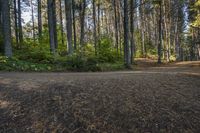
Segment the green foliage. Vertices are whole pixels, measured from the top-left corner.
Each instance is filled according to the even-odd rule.
[[[94,57],[83,57],[75,55],[74,56],[68,57],[66,64],[66,66],[68,70],[77,71],[98,71],[100,70],[97,63],[97,59]]]
[[[176,61],[176,56],[175,55],[171,55],[170,58],[171,63],[172,62]]]
[[[87,44],[83,47],[75,51],[72,56],[67,55],[67,46],[60,41],[57,43],[59,43],[56,55],[52,55],[49,44],[48,39],[48,33],[44,27],[43,38],[45,38],[39,41],[29,38],[25,38],[23,45],[22,44],[19,50],[14,47],[14,54],[15,54],[13,58],[7,58],[1,55],[0,62],[0,70],[9,71],[108,71],[113,69],[118,70],[122,68],[123,64],[117,62],[122,61],[122,57],[119,56],[117,52],[115,47],[113,47],[113,43],[111,38],[106,37],[102,37],[98,44],[99,44],[97,51],[97,56],[95,53],[94,44]],[[61,35],[58,36],[61,38]]]
[[[147,40],[146,39],[145,44],[147,51],[147,56],[157,55],[157,50],[155,45],[153,45],[153,43]]]
[[[113,48],[113,44],[112,39],[105,37],[101,39],[99,43],[99,45],[100,45],[98,50],[97,53],[98,53],[97,57],[99,62],[104,63],[108,62],[113,63],[118,61],[122,58],[120,56],[119,58],[118,52],[117,54],[116,48]]]
[[[8,58],[4,56],[0,56],[0,70],[9,71],[50,71],[52,68],[52,66],[47,64],[41,64],[33,63],[25,61],[21,61],[15,58]]]
[[[102,63],[98,65],[100,69],[100,71],[116,71],[125,69],[124,63],[122,62],[117,62],[115,63]]]
[[[27,40],[25,44],[24,42],[24,47],[19,50],[17,50],[14,52],[17,59],[18,58],[19,60],[23,60],[35,63],[51,63],[53,61],[53,57],[51,53],[50,54],[49,45],[45,44],[40,44],[34,43],[34,42],[29,40],[28,42]]]
[[[200,6],[200,0],[197,0],[194,4],[192,9],[195,13],[195,17],[194,15],[195,19],[192,23],[191,25],[194,27],[200,27],[200,16],[199,12]]]

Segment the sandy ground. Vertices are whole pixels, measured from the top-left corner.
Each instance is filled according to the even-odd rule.
[[[0,132],[3,133],[87,133],[162,133],[200,133],[200,62],[184,62],[165,66],[139,67],[134,71],[109,72],[99,73],[38,73],[0,72]]]

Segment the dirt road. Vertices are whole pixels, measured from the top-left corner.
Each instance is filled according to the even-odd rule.
[[[3,133],[41,133],[45,132],[60,133],[103,133],[135,133],[139,132],[144,133],[168,132],[185,133],[192,132],[196,133],[200,132],[200,67],[196,66],[176,66],[159,67],[138,69],[135,71],[110,72],[102,73],[14,73],[0,72],[0,132]]]

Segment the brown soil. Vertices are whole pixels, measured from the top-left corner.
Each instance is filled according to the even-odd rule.
[[[0,133],[49,133],[106,133],[140,133],[169,133],[173,132],[180,133],[200,133],[200,68],[198,62],[186,62],[180,65],[176,64],[148,68],[144,67],[135,71],[112,72],[100,73],[12,73],[0,73]]]

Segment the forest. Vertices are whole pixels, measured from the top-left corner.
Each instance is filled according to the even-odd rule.
[[[1,70],[15,70],[24,71],[28,70],[37,71],[54,70],[63,71],[67,70],[84,71],[97,71],[107,67],[113,69],[117,69],[130,68],[137,58],[149,58],[157,60],[157,64],[178,61],[190,61],[199,60],[200,56],[200,18],[199,13],[200,1],[198,0],[146,0],[126,0],[122,1],[118,0],[32,0],[13,0],[7,1],[1,0],[0,13],[0,32]]]
[[[0,133],[200,133],[200,0],[0,0]]]

